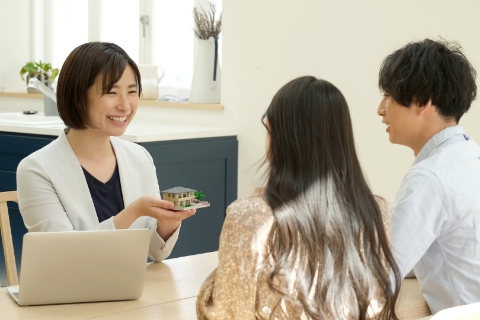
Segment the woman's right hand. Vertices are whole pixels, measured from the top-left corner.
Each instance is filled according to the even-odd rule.
[[[195,209],[189,210],[177,211],[173,211],[174,205],[171,201],[163,200],[157,197],[153,196],[144,196],[139,198],[130,204],[127,208],[133,211],[137,216],[137,218],[141,216],[148,216],[156,219],[159,221],[181,221],[195,214],[196,210]]]

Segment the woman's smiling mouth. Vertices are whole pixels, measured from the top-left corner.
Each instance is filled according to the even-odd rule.
[[[126,121],[127,117],[125,116],[120,117],[118,116],[107,116],[107,118],[108,118],[114,122],[119,123],[127,122]]]

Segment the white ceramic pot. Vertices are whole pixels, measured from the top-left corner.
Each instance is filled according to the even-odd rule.
[[[189,97],[189,102],[200,103],[220,103],[221,75],[220,63],[217,58],[216,78],[214,81],[215,42],[215,38],[211,37],[207,40],[196,39],[198,45],[197,50],[194,67],[194,70],[191,89]]]
[[[28,74],[27,77],[26,81],[27,85],[27,92],[30,93],[41,93],[40,91],[34,88],[29,88],[28,85],[30,79],[32,78],[36,78],[41,82],[47,87],[51,89],[52,88],[51,84],[52,85],[51,81],[49,77],[46,73],[42,73],[38,72],[36,73]]]

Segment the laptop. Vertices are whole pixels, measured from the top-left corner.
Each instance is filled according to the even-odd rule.
[[[78,231],[38,233],[28,233],[24,236],[22,258],[20,285],[6,288],[13,299],[20,305],[36,305],[73,303],[138,299],[142,296],[151,233],[149,229],[128,229],[124,230]]]

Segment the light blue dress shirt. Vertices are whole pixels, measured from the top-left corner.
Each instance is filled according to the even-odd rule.
[[[392,219],[392,246],[394,256],[399,266],[402,278],[413,268],[421,287],[422,292],[433,314],[443,309],[476,302],[480,302],[480,146],[465,134],[463,128],[457,125],[445,129],[432,137],[419,152],[411,168],[404,178],[391,211]]]

